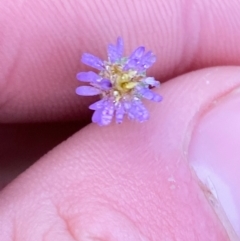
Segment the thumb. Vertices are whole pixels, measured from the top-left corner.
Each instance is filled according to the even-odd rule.
[[[195,127],[193,131],[188,153],[189,153],[189,160],[199,178],[212,194],[209,198],[212,203],[216,211],[221,217],[223,214],[218,207],[221,206],[238,235],[240,236],[240,196],[239,187],[240,179],[239,175],[240,161],[239,163],[240,155],[239,145],[240,139],[240,115],[239,108],[240,102],[239,87],[229,92],[223,92],[219,97],[214,99],[205,109],[201,111],[198,121],[195,122]],[[228,76],[223,76],[218,79],[224,81],[229,84]],[[211,81],[209,78],[205,80],[207,85],[212,85]],[[217,202],[220,205],[214,206]],[[239,77],[236,74],[236,79]]]
[[[121,125],[114,124],[101,128],[95,125],[89,125],[50,152],[16,179],[2,191],[0,199],[0,228],[3,232],[2,241],[10,241],[12,236],[21,241],[30,240],[118,240],[147,240],[186,240],[215,241],[238,240],[239,230],[236,221],[239,217],[239,197],[232,185],[231,178],[239,182],[239,177],[235,171],[232,177],[225,172],[231,165],[230,160],[226,154],[217,165],[214,161],[215,168],[208,172],[211,181],[207,183],[198,172],[193,171],[196,166],[204,160],[205,170],[210,169],[208,160],[215,160],[216,155],[208,159],[203,156],[203,152],[198,147],[198,136],[203,121],[210,121],[207,116],[226,101],[240,101],[238,94],[236,90],[240,84],[240,68],[234,67],[222,67],[202,70],[184,75],[163,84],[159,91],[165,98],[162,104],[149,105],[151,116],[149,121],[142,124],[126,121]],[[226,197],[236,206],[234,220],[222,201],[221,197]],[[224,136],[220,127],[218,131],[202,141],[201,145],[207,144],[219,133],[219,138]],[[222,153],[224,137],[212,151],[216,153]],[[235,126],[236,138],[239,138],[240,130]],[[225,108],[222,116],[229,114],[229,109]],[[232,149],[236,156],[240,156],[237,149]],[[239,163],[235,162],[235,169],[239,168]],[[204,128],[202,135],[207,132]],[[215,180],[222,180],[217,184]]]

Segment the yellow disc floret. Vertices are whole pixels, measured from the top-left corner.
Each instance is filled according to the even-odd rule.
[[[105,63],[105,70],[100,73],[101,76],[110,80],[112,84],[112,96],[114,97],[115,101],[116,102],[120,101],[123,98],[130,94],[131,94],[134,89],[139,83],[143,76],[139,75],[136,70],[123,70],[123,68],[121,64],[117,64]]]

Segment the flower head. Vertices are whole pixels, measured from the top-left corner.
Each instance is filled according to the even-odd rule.
[[[156,56],[151,51],[145,52],[145,48],[142,46],[138,47],[129,57],[123,57],[123,40],[119,36],[116,45],[109,44],[108,49],[108,61],[103,61],[97,57],[88,53],[84,53],[82,57],[82,62],[100,71],[98,74],[92,71],[86,72],[81,72],[77,74],[77,79],[90,84],[86,86],[81,86],[76,89],[76,94],[86,96],[100,95],[101,99],[88,107],[94,111],[92,121],[102,126],[110,124],[113,118],[115,117],[117,123],[122,123],[124,116],[142,122],[149,118],[149,114],[142,102],[143,98],[153,101],[158,102],[162,100],[161,96],[153,92],[150,88],[159,86],[159,82],[152,77],[146,77],[146,71],[156,60]]]

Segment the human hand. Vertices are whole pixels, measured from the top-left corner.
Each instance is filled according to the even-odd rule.
[[[126,121],[120,125],[113,125],[102,128],[91,124],[83,128],[38,161],[5,188],[0,195],[0,228],[3,241],[24,240],[147,240],[238,240],[231,232],[231,227],[214,195],[214,189],[210,190],[212,181],[219,197],[233,198],[234,202],[240,200],[234,184],[240,179],[231,167],[238,171],[239,165],[233,157],[239,157],[237,145],[232,143],[238,143],[238,87],[240,83],[240,67],[207,67],[225,65],[239,65],[240,61],[238,44],[240,37],[238,30],[240,2],[236,1],[229,2],[225,1],[134,1],[128,2],[104,1],[39,1],[17,2],[2,0],[0,4],[0,53],[1,105],[0,120],[4,123],[13,123],[55,121],[62,122],[77,120],[84,125],[91,118],[87,107],[94,99],[76,96],[74,90],[79,84],[75,79],[76,72],[84,68],[77,62],[82,52],[91,52],[102,57],[104,56],[106,43],[113,42],[119,34],[125,40],[127,51],[141,44],[154,51],[159,59],[149,74],[164,82],[159,90],[165,101],[159,104],[147,104],[151,115],[149,121],[142,124]],[[210,184],[205,182],[201,167],[209,168]],[[228,133],[235,134],[234,139],[228,146],[224,139]],[[218,173],[226,183],[215,183]],[[198,176],[204,179],[202,185],[190,166],[195,168]],[[238,205],[234,218],[238,222],[240,212]],[[226,210],[228,218],[232,217],[231,210]],[[229,193],[224,189],[224,185],[229,185]],[[214,173],[210,173],[211,167],[215,168]],[[231,220],[235,229],[238,225]],[[227,121],[223,116],[230,116]],[[212,144],[211,150],[206,149]],[[225,133],[223,126],[227,126]],[[231,126],[233,131],[229,132]]]

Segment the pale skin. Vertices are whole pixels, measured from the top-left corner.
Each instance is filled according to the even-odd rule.
[[[188,164],[187,154],[191,123],[197,120],[196,114],[203,105],[216,98],[231,91],[240,85],[240,35],[240,1],[232,0],[154,1],[124,1],[108,0],[82,1],[78,0],[62,1],[32,0],[26,1],[0,0],[0,122],[5,123],[24,123],[52,121],[79,121],[83,128],[43,157],[0,192],[0,219],[1,241],[43,241],[128,240],[182,240],[187,241],[198,240],[202,241],[211,240],[223,241],[228,240],[227,231],[208,201],[203,190]],[[161,104],[145,102],[151,114],[150,120],[143,124],[127,121],[120,125],[114,124],[104,128],[89,123],[91,114],[87,107],[95,99],[76,96],[74,90],[80,83],[75,80],[76,73],[87,68],[78,62],[82,52],[90,52],[104,59],[106,43],[114,42],[117,36],[122,36],[125,41],[125,54],[141,44],[154,51],[159,61],[149,70],[149,75],[164,82],[157,91],[165,98]],[[212,76],[210,88],[201,85],[203,77],[209,74]],[[174,174],[174,188],[169,178]],[[236,67],[206,67],[236,65]],[[16,143],[12,143],[13,151]]]

